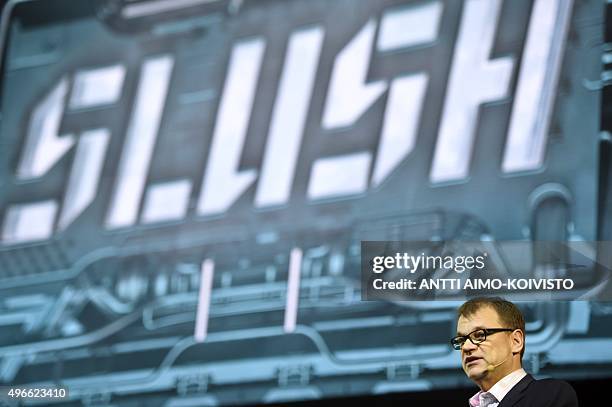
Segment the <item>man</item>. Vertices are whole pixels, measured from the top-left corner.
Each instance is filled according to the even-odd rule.
[[[475,298],[464,303],[458,311],[457,336],[450,340],[453,348],[461,351],[462,366],[467,376],[479,386],[480,391],[469,400],[469,406],[474,407],[573,407],[578,406],[576,395],[572,387],[566,382],[552,379],[536,380],[522,369],[522,358],[525,348],[525,323],[523,315],[516,305],[500,298]]]

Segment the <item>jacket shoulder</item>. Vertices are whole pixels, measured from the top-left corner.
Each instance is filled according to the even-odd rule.
[[[550,390],[555,389],[561,389],[574,391],[572,387],[568,382],[562,380],[556,379],[549,378],[545,379],[534,380],[529,388],[539,389],[537,390],[548,389]]]
[[[527,388],[527,393],[535,398],[544,400],[546,399],[560,404],[551,404],[551,406],[578,406],[576,393],[572,386],[565,381],[556,379],[542,379],[533,381]]]

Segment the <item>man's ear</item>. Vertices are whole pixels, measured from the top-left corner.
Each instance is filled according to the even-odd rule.
[[[513,354],[517,354],[521,352],[521,351],[524,347],[524,334],[522,330],[518,329],[515,329],[511,334],[511,339],[512,343],[511,346],[511,350]]]

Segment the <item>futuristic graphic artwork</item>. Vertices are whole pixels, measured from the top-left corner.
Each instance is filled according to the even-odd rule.
[[[234,405],[460,387],[468,383],[447,340],[455,334],[456,301],[361,301],[360,250],[362,240],[469,241],[604,241],[600,199],[607,184],[601,182],[600,161],[605,134],[600,131],[601,92],[591,84],[602,76],[603,0],[31,0],[8,2],[3,11],[0,117],[0,386],[64,386],[70,390],[67,405]],[[592,301],[521,303],[528,319],[526,366],[532,373],[570,379],[612,376],[612,304]],[[592,259],[600,257],[595,245],[586,245]],[[511,268],[512,256],[498,260]]]

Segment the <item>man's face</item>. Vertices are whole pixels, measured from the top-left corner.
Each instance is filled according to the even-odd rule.
[[[512,358],[511,340],[507,332],[503,332],[487,335],[485,341],[475,345],[468,339],[463,345],[461,350],[462,362],[462,366],[467,376],[474,381],[478,381],[488,376],[501,377],[505,376],[507,370],[505,366],[512,363],[504,363]],[[478,329],[507,328],[499,319],[497,312],[492,307],[484,306],[468,318],[460,316],[458,320],[457,331],[457,335],[466,335]],[[494,366],[501,363],[503,364],[490,371],[490,366]]]

